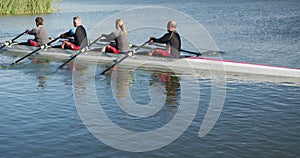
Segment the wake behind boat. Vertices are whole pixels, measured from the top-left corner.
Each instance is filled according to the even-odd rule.
[[[162,68],[168,68],[180,71],[191,71],[195,70],[206,71],[211,71],[224,72],[227,74],[233,73],[253,75],[273,76],[276,77],[293,78],[295,80],[300,82],[300,69],[293,68],[289,68],[256,64],[217,59],[213,58],[197,57],[175,58],[157,57],[150,57],[141,51],[129,57],[121,63],[125,65],[134,66],[140,65],[141,67]],[[81,54],[76,57],[76,61],[80,61],[98,63],[105,63],[110,62],[122,56],[122,54],[102,53],[100,52],[100,48],[89,48],[86,52]],[[31,57],[50,58],[56,60],[65,60],[69,59],[72,55],[76,54],[78,51],[57,48],[49,48],[40,50],[40,51]],[[37,47],[35,47],[24,45],[13,45],[0,50],[3,54],[14,57],[23,56],[37,49]]]

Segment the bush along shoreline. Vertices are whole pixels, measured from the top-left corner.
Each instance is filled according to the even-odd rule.
[[[51,13],[54,11],[55,11],[52,6],[52,2],[56,1],[54,0],[1,0],[0,7],[0,15],[19,15],[38,14],[44,14]]]

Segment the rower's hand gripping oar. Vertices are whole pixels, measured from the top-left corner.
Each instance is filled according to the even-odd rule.
[[[14,40],[18,39],[20,37],[26,33],[26,31],[23,32],[14,38],[10,40],[5,42],[4,45],[1,46],[0,49],[5,48],[3,47],[8,46],[14,42]]]
[[[100,36],[100,37],[93,41],[93,42],[89,44],[85,47],[79,50],[78,53],[77,53],[70,58],[65,62],[57,68],[57,70],[62,68],[68,63],[78,56],[79,55],[87,50],[90,46],[94,44],[102,38],[102,36]]]
[[[13,65],[17,63],[31,55],[37,52],[42,49],[44,49],[48,47],[48,45],[52,45],[50,44],[52,43],[59,39],[61,37],[58,37],[54,39],[47,43],[42,45],[37,49],[30,53],[24,56],[18,60],[10,64],[11,65]]]
[[[115,60],[115,63],[110,66],[100,73],[102,75],[103,75],[112,68],[121,62],[128,57],[129,57],[129,51],[126,55]],[[149,43],[150,40],[149,40],[143,44],[142,45],[137,47],[134,51],[135,52],[146,45],[148,43]]]

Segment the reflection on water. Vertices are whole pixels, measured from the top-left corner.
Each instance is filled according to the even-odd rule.
[[[119,67],[114,67],[116,68],[113,68],[114,73],[111,74],[111,78],[115,81],[116,89],[116,98],[123,98],[127,96],[130,87],[134,82],[134,77],[132,72],[127,69],[123,69],[121,70],[117,68]]]
[[[30,58],[30,64],[27,66],[30,66],[29,73],[35,74],[38,81],[37,86],[41,92],[46,89],[47,83],[48,78],[49,80],[49,75],[54,73],[54,74],[59,72],[54,71],[52,70],[57,68],[57,66],[56,65],[52,65],[54,61],[45,58],[33,57],[35,58]],[[73,61],[66,65],[64,69],[58,71],[64,71],[62,72],[68,74],[67,76],[72,75],[70,74],[75,73],[79,75],[84,75],[86,72],[88,67],[89,66],[84,64],[76,62]],[[72,78],[67,78],[65,84],[70,86]],[[82,88],[84,87],[84,84],[83,80],[82,82],[78,83],[78,87]],[[81,85],[79,84],[83,84],[83,85]]]
[[[121,67],[115,67],[111,75],[112,80],[115,84],[115,95],[116,99],[120,99],[128,97],[129,95],[133,95],[130,97],[136,99],[135,102],[139,102],[142,104],[146,104],[150,101],[144,98],[141,102],[135,95],[144,94],[145,96],[149,96],[149,89],[151,91],[151,87],[159,86],[159,89],[155,89],[158,90],[151,93],[156,94],[161,94],[158,96],[150,96],[154,100],[159,100],[164,99],[163,103],[165,103],[169,106],[176,106],[176,103],[179,103],[180,99],[180,77],[173,72],[169,70],[160,71],[158,70],[132,70],[127,68]],[[162,94],[165,98],[160,99]],[[122,104],[125,105],[129,103],[127,102]]]
[[[84,69],[80,68],[77,70],[73,71],[73,79],[74,97],[77,105],[86,104],[90,106],[93,104],[100,104],[100,105],[111,120],[119,126],[128,129],[140,131],[146,131],[161,127],[170,121],[175,115],[178,110],[181,99],[181,92],[180,78],[175,73],[170,71],[145,70],[136,70],[134,71],[128,67],[118,66],[104,75],[93,76],[99,72],[94,70],[95,64]],[[102,69],[100,65],[99,64],[98,69]]]
[[[171,120],[178,111],[178,104],[182,90],[182,76],[166,70],[154,70],[140,69],[133,71],[127,67],[119,66],[105,76],[95,76],[93,66],[76,62],[68,64],[66,68],[54,74],[49,73],[62,63],[34,59],[30,63],[18,64],[14,70],[14,77],[9,82],[2,78],[1,89],[5,89],[4,84],[15,89],[6,88],[6,91],[1,91],[3,103],[1,107],[3,124],[0,133],[4,136],[0,139],[6,144],[10,143],[7,148],[11,150],[19,146],[23,147],[17,154],[19,158],[25,150],[36,151],[36,147],[29,143],[38,142],[41,152],[47,153],[50,145],[52,150],[68,149],[76,151],[95,153],[95,157],[116,153],[116,158],[126,153],[113,149],[98,141],[87,131],[75,110],[71,87],[72,82],[77,94],[82,95],[87,99],[86,105],[90,105],[89,95],[84,95],[94,83],[90,80],[95,79],[99,99],[103,108],[113,122],[120,127],[134,131],[148,131],[162,127]],[[230,80],[224,108],[222,116],[213,130],[205,138],[198,138],[197,133],[204,114],[200,111],[190,129],[180,138],[167,147],[147,154],[159,156],[165,152],[172,153],[185,157],[178,149],[182,149],[188,155],[203,154],[206,150],[216,154],[217,150],[226,153],[234,153],[242,157],[243,152],[238,152],[230,147],[245,149],[250,146],[253,150],[248,153],[256,152],[270,153],[262,151],[257,145],[257,140],[264,138],[260,135],[266,132],[270,134],[264,139],[276,142],[276,144],[262,142],[271,149],[294,142],[290,139],[299,138],[299,128],[297,118],[299,111],[295,109],[299,103],[299,87],[290,87],[268,83],[242,82],[235,80]],[[162,109],[153,117],[138,119],[128,114],[116,107],[116,99],[121,99],[130,94],[136,102],[148,104],[150,99],[149,90],[152,85],[161,85],[160,88],[165,96]],[[201,80],[202,88],[202,102],[208,105],[210,90],[209,81]],[[33,134],[22,138],[22,142],[16,143],[15,135],[21,137],[24,131]],[[112,97],[111,82],[115,82],[116,98]],[[41,85],[43,93],[35,93],[37,87],[31,85]],[[81,148],[83,144],[87,146],[95,146],[95,149]],[[79,76],[73,83],[71,74]],[[65,141],[71,142],[75,147],[68,146]],[[66,150],[62,150],[56,155],[63,155]],[[102,68],[100,64],[96,72],[101,72]],[[289,150],[297,152],[296,147]],[[278,149],[284,156],[285,151]],[[3,152],[7,155],[15,155],[11,153]],[[220,148],[215,145],[221,142]],[[279,139],[274,141],[273,136]],[[47,134],[36,135],[43,132]],[[0,149],[5,149],[3,144]],[[191,100],[195,96],[191,95]],[[8,98],[5,96],[14,96]],[[223,148],[224,145],[229,147]]]
[[[197,85],[189,84],[189,78],[185,77],[182,80],[185,87],[180,87],[181,80],[172,72],[165,70],[163,72],[141,69],[137,69],[133,71],[129,67],[121,66],[117,67],[105,76],[104,75],[93,78],[95,73],[95,65],[88,67],[87,73],[83,75],[79,73],[73,73],[73,89],[76,108],[81,119],[91,133],[102,142],[114,148],[126,151],[150,151],[167,145],[175,140],[189,127],[197,111],[199,100],[193,100],[190,98],[197,98],[197,93],[199,89],[194,89],[190,86],[197,87]],[[189,89],[191,93],[182,97],[179,95],[181,90],[185,91]],[[84,92],[76,86],[83,81],[84,83]],[[145,99],[145,95],[149,96],[149,100]]]
[[[48,70],[48,66],[50,62],[49,60],[45,59],[36,58],[32,58],[31,60],[32,66],[33,69],[31,70],[35,71],[36,76],[38,80],[38,84],[37,87],[39,88],[40,92],[44,92],[44,91],[46,87],[46,82],[48,78],[47,76]]]
[[[151,75],[151,80],[150,85],[157,83],[158,83],[165,86],[166,92],[166,97],[167,95],[166,102],[171,106],[176,106],[176,101],[177,103],[180,98],[180,77],[178,76],[173,72],[152,72]]]

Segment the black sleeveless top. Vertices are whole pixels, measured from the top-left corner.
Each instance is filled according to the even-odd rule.
[[[76,27],[75,35],[71,30],[68,33],[67,31],[67,36],[72,37],[74,37],[74,43],[76,46],[80,46],[82,48],[88,45],[87,35],[86,32],[85,28],[81,25],[80,25]]]

